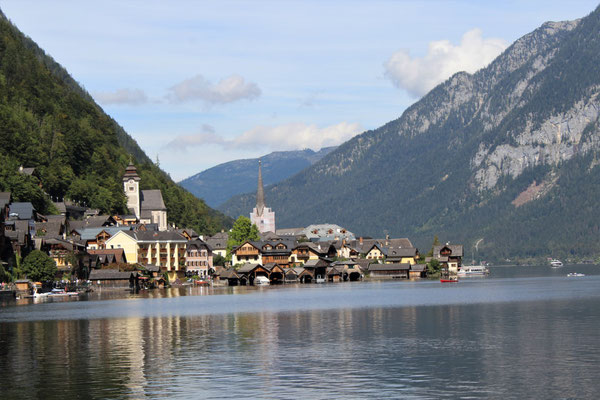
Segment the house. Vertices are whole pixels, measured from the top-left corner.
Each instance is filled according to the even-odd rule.
[[[453,275],[457,274],[460,269],[462,265],[463,249],[463,245],[453,245],[447,244],[440,246],[434,246],[433,253],[433,257],[440,262],[442,270],[447,271],[448,274]]]
[[[70,270],[76,265],[70,265],[68,259],[70,254],[75,255],[85,253],[85,246],[73,241],[69,241],[58,238],[49,238],[47,239],[42,239],[42,249],[54,260],[59,271],[65,271]]]
[[[223,282],[230,286],[235,286],[239,285],[240,277],[234,269],[232,268],[227,269],[221,266],[217,266],[214,274],[213,275],[214,282]]]
[[[330,263],[322,259],[310,259],[303,265],[304,269],[310,272],[314,279],[318,280],[321,279],[326,279],[327,269],[330,265]]]
[[[262,264],[263,260],[262,261],[261,242],[255,242],[247,241],[242,244],[232,249],[232,265],[234,265],[251,262],[257,264]]]
[[[409,263],[402,264],[398,263],[394,264],[385,264],[373,263],[375,264],[370,264],[368,269],[371,279],[408,279],[411,266]]]
[[[409,278],[411,279],[420,278],[424,278],[426,277],[427,269],[427,265],[425,264],[414,264],[416,265],[411,265],[411,267],[409,271]]]
[[[282,241],[278,241],[274,242],[264,242],[261,248],[262,261],[265,265],[271,263],[286,267],[290,265],[290,257],[292,252],[288,245]]]
[[[408,263],[412,265],[416,264],[419,257],[419,253],[417,248],[411,247],[408,248],[388,247],[386,252],[386,256],[385,263]]]
[[[267,267],[260,264],[252,263],[244,263],[236,272],[239,277],[241,285],[253,285],[254,281],[257,276],[264,276],[270,280],[271,270]]]
[[[364,274],[359,263],[355,261],[337,261],[331,264],[342,271],[342,281],[357,281],[362,280]]]
[[[123,264],[127,263],[126,255],[123,248],[116,249],[94,249],[86,251],[90,254],[98,256],[98,264],[104,266],[115,264]]]
[[[120,231],[130,230],[130,227],[126,226],[115,226],[111,227],[82,228],[72,231],[72,235],[76,235],[86,246],[87,250],[106,249],[106,241]]]
[[[45,217],[45,222],[35,222],[35,227],[36,237],[53,238],[62,238],[66,231],[66,218],[61,215],[49,215]]]
[[[215,255],[219,255],[222,257],[226,257],[226,253],[228,237],[228,233],[224,232],[220,232],[206,239],[205,242],[209,245],[213,252],[213,256]]]
[[[90,272],[89,279],[93,285],[100,287],[115,288],[130,288],[135,287],[139,276],[137,272],[133,271],[120,271],[117,269],[95,269]]]
[[[189,275],[197,275],[201,277],[208,277],[212,268],[213,270],[213,253],[211,248],[203,241],[199,239],[188,241],[186,249],[186,260],[185,258],[186,272]]]
[[[139,221],[135,215],[131,214],[127,215],[113,215],[112,218],[115,222],[117,226],[131,226],[136,225]]]
[[[333,265],[335,266],[328,267],[326,270],[327,280],[330,282],[342,282],[343,280],[344,269],[343,266],[339,266]]]
[[[379,243],[374,243],[371,247],[367,252],[365,258],[371,260],[379,259],[383,259],[386,257],[387,253],[387,248],[386,248]]]
[[[167,272],[170,281],[185,277],[185,257],[187,241],[183,236],[174,231],[143,231],[121,230],[111,237],[105,243],[105,248],[110,249],[124,249],[125,256],[129,264],[133,264],[137,263],[145,265],[150,264],[159,266],[162,272]]]

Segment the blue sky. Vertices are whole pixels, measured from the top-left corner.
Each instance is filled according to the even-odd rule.
[[[133,136],[152,159],[159,157],[161,166],[177,181],[220,163],[235,159],[256,157],[273,151],[320,147],[338,144],[367,129],[374,129],[395,118],[433,86],[459,70],[475,71],[485,65],[512,42],[547,21],[570,20],[585,16],[598,5],[593,1],[350,1],[168,1],[105,1],[100,2],[0,0],[0,7],[8,18],[67,69],[94,97],[98,103]]]

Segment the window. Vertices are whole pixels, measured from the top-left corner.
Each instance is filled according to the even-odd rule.
[[[129,191],[134,191],[135,189],[135,187],[134,186],[130,186],[129,189]]]

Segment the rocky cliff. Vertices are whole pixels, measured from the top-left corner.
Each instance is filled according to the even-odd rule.
[[[599,230],[594,197],[600,193],[594,186],[600,175],[597,159],[600,138],[598,93],[600,88],[600,13],[598,9],[586,17],[575,21],[547,23],[514,43],[487,67],[473,74],[458,73],[439,85],[403,113],[401,117],[373,131],[366,132],[344,144],[322,160],[294,177],[272,187],[266,194],[281,226],[307,225],[314,222],[335,222],[364,235],[380,235],[384,232],[412,237],[421,246],[428,245],[436,233],[444,240],[460,241],[469,246],[483,236],[482,254],[494,258],[556,256],[586,256],[600,254],[600,248],[595,237]],[[221,208],[229,214],[247,213],[252,203],[252,195],[246,195],[231,200]]]

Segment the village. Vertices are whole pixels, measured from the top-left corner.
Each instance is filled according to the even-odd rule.
[[[303,283],[348,282],[370,279],[417,279],[429,277],[432,261],[442,275],[455,276],[462,266],[463,245],[435,245],[429,255],[422,255],[408,238],[381,238],[359,237],[346,229],[334,224],[316,224],[301,228],[275,229],[275,211],[265,205],[261,166],[259,161],[256,206],[248,218],[258,235],[228,248],[229,232],[222,231],[212,236],[200,236],[193,229],[179,228],[168,224],[167,210],[160,190],[140,190],[140,177],[131,161],[123,176],[123,188],[127,199],[128,215],[101,215],[98,211],[67,201],[55,202],[60,215],[40,215],[30,202],[13,202],[9,192],[0,192],[0,247],[4,260],[11,252],[14,260],[22,260],[34,251],[47,255],[56,266],[55,279],[37,283],[29,276],[19,276],[11,282],[2,282],[3,293],[34,294],[50,290],[60,281],[66,286],[84,283],[87,290],[112,288],[138,290],[185,284],[225,286]],[[33,174],[34,168],[20,168],[19,173]],[[19,267],[2,260],[4,269]]]

